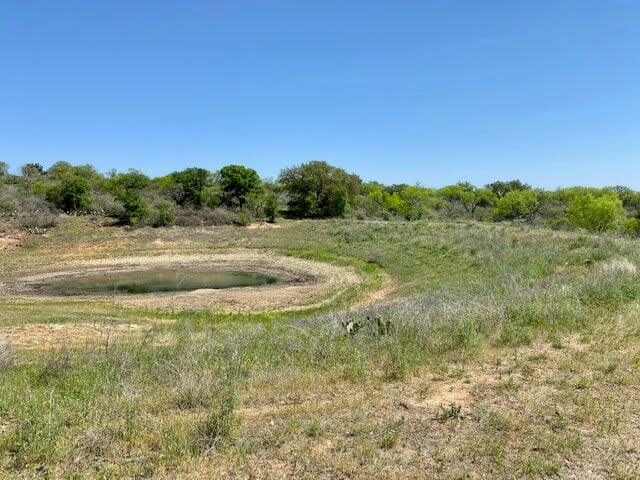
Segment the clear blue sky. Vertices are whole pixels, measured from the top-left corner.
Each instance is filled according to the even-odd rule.
[[[358,174],[364,179],[439,186],[465,179],[479,185],[495,180],[519,178],[537,186],[624,184],[640,190],[640,0],[465,0],[378,1],[108,0],[0,0],[0,159],[15,168],[30,161],[48,166],[57,161],[92,164],[99,170],[137,168],[154,177],[193,165],[215,170],[231,162],[253,167],[264,177],[275,177],[282,168],[319,158]]]

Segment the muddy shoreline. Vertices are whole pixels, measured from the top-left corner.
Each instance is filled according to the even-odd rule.
[[[0,298],[27,299],[40,299],[50,301],[94,300],[128,306],[164,310],[194,310],[211,309],[227,313],[232,312],[256,313],[271,311],[291,311],[317,307],[330,303],[346,288],[361,282],[359,275],[352,269],[304,259],[251,251],[240,251],[231,253],[213,254],[143,256],[123,258],[106,258],[65,263],[64,265],[43,267],[37,271],[13,272],[0,279]],[[80,295],[72,297],[47,293],[41,291],[51,282],[97,274],[147,270],[152,268],[165,268],[190,270],[217,269],[224,271],[249,271],[278,277],[281,282],[271,285],[222,289],[200,289],[191,291],[126,295]]]

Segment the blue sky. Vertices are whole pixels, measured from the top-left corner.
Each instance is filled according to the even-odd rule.
[[[19,0],[0,1],[0,159],[14,167],[36,161],[47,167],[58,160],[93,164],[99,171],[137,169],[155,177],[193,165],[215,170],[231,162],[253,167],[264,177],[276,177],[280,169],[318,158],[357,174],[366,180],[414,183],[437,187],[465,179],[479,185],[498,179],[518,178],[544,188],[578,184],[601,186],[623,184],[640,190],[640,0],[433,1],[308,1]]]

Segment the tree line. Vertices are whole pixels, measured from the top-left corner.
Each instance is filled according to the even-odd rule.
[[[184,225],[246,224],[256,219],[274,222],[278,215],[294,218],[322,218],[349,217],[361,219],[404,220],[464,218],[486,221],[512,221],[545,226],[557,229],[583,229],[593,232],[616,231],[638,236],[640,232],[640,193],[622,186],[600,188],[584,187],[560,188],[554,191],[535,188],[519,180],[498,181],[482,186],[461,182],[436,189],[406,184],[386,185],[376,182],[363,182],[359,176],[322,161],[313,161],[284,169],[275,181],[262,179],[254,169],[239,165],[227,165],[216,171],[192,167],[153,179],[136,170],[101,174],[92,165],[72,165],[66,162],[57,162],[47,170],[37,163],[22,165],[18,175],[11,174],[6,163],[0,161],[0,215],[24,219],[25,224],[54,216],[58,213],[107,215],[124,225],[148,225],[153,226]]]

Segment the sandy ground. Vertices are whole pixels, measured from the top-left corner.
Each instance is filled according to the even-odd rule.
[[[152,257],[137,257],[68,262],[61,268],[44,267],[41,271],[25,273],[13,273],[0,281],[0,297],[23,298],[38,298],[50,300],[67,300],[71,298],[41,293],[42,287],[53,281],[92,274],[143,270],[151,268],[208,268],[249,271],[276,275],[282,279],[282,283],[266,286],[223,289],[201,289],[188,292],[136,295],[98,296],[74,296],[73,299],[90,300],[108,300],[121,305],[168,310],[199,309],[213,309],[224,312],[249,312],[290,311],[318,307],[333,303],[346,288],[360,284],[362,280],[354,270],[314,261],[246,250],[230,253],[211,255],[164,255]]]

